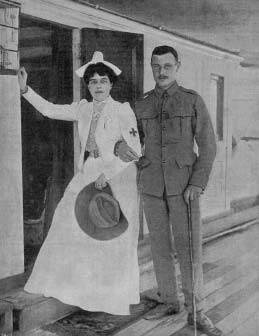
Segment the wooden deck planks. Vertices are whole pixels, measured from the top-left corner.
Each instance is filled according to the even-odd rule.
[[[228,333],[236,329],[240,326],[242,326],[249,317],[259,310],[259,291],[252,293],[250,297],[245,300],[241,305],[237,306],[235,306],[233,312],[229,315],[228,315],[219,322],[218,325],[223,330],[227,333]],[[257,283],[259,284],[259,279],[256,279]],[[244,335],[247,336],[246,332]]]
[[[187,314],[184,310],[180,314],[169,316],[171,317],[166,317],[162,319],[153,321],[149,321],[142,319],[140,320],[116,334],[116,336],[166,336],[170,335],[174,332],[181,328],[186,324],[186,320]]]
[[[208,266],[208,264],[205,260],[205,266],[207,263],[207,267],[204,267],[204,293],[205,297],[210,296],[216,291],[222,288],[236,280],[248,275],[252,271],[253,271],[258,263],[258,257],[259,253],[255,248],[248,253],[242,255],[238,258],[234,257],[230,258],[231,259],[226,258],[218,260],[212,266]],[[153,269],[150,269],[149,271],[142,275],[141,284],[141,292],[144,292],[156,287],[157,285]],[[177,263],[176,267],[178,276],[180,274],[179,270],[179,266]]]
[[[252,282],[248,283],[248,285],[240,290],[229,296],[223,301],[208,311],[207,310],[207,315],[215,322],[213,323],[218,323],[223,320],[227,318],[227,316],[233,313],[234,311],[239,309],[239,307],[256,294],[259,289],[259,283],[258,279],[256,279]]]
[[[205,310],[208,310],[208,314],[212,319],[224,332],[234,336],[259,336],[252,333],[258,328],[259,322],[249,316],[259,309],[258,305],[259,299],[259,247],[258,240],[254,238],[259,237],[259,227],[256,226],[241,234],[235,234],[206,246],[204,259],[206,266],[204,270],[205,292],[206,299]],[[158,321],[145,321],[143,319],[123,330],[115,336],[193,336],[193,330],[186,325],[186,313],[182,312],[181,318],[174,316]],[[249,333],[244,333],[242,325],[245,325],[250,328]],[[240,334],[230,334],[233,330]],[[215,265],[211,268],[208,264]],[[149,276],[154,279],[154,274]],[[237,320],[240,320],[237,326]]]
[[[259,336],[259,311],[258,311],[254,313],[254,315],[249,318],[245,321],[244,320],[243,324],[236,329],[226,335],[227,336]]]
[[[254,269],[250,272],[248,272],[237,278],[233,281],[227,284],[223,287],[216,290],[205,298],[205,309],[206,311],[213,308],[215,306],[226,299],[229,296],[239,291],[252,281],[254,281],[259,275],[257,270]]]
[[[219,327],[222,325],[226,331],[230,331],[232,329],[227,326],[233,326],[235,323],[235,318],[230,317],[224,320],[224,317],[233,314],[237,308],[238,305],[251,296],[259,289],[258,273],[256,269],[252,267],[252,273],[246,272],[245,271],[243,279],[239,277],[234,281],[230,283],[226,286],[218,290],[217,290],[208,297],[208,303],[204,310],[210,309],[209,314],[214,321],[217,322]],[[176,336],[193,335],[193,332],[186,325],[186,313],[182,312],[181,316],[177,315],[157,321],[151,321],[141,320],[125,329],[115,336],[127,336],[131,335],[138,336],[167,336],[172,335]],[[231,269],[231,273],[239,274],[236,268]],[[222,273],[222,276],[226,276],[226,273]],[[253,301],[257,303],[257,298]],[[251,302],[249,302],[248,306],[251,306]]]
[[[259,246],[253,236],[258,232],[258,227],[252,227],[251,229],[243,234],[235,233],[235,234],[210,244],[205,248],[204,265],[204,292],[206,297],[220,288],[240,277],[244,276],[249,270],[248,264],[255,261],[256,256],[259,256]],[[157,286],[154,272],[152,266],[152,261],[150,261],[150,265],[144,274],[142,274],[141,285],[141,292],[148,290]],[[177,263],[177,272],[179,275],[179,266]],[[236,273],[234,272],[237,266],[239,269]],[[223,277],[224,273],[229,275],[227,277]],[[225,241],[224,245],[222,241]],[[212,249],[213,253],[210,253]]]
[[[258,261],[257,256],[252,254],[247,256],[247,259],[240,263],[238,259],[237,260],[237,264],[234,268],[234,264],[231,268],[229,268],[227,272],[223,273],[222,274],[222,270],[226,270],[226,268],[220,268],[217,270],[218,272],[217,276],[215,273],[215,278],[208,282],[206,280],[206,273],[204,276],[204,290],[205,296],[207,296],[211,294],[221,288],[222,288],[228,284],[232,283],[234,280],[239,279],[248,274],[254,269],[256,269],[257,264],[258,266]]]
[[[216,262],[214,261],[223,257],[226,258],[233,258],[233,256],[237,258],[247,253],[255,248],[259,253],[259,249],[258,240],[254,238],[259,236],[259,225],[254,225],[254,226],[245,231],[238,233],[233,234],[223,238],[217,240],[208,244],[205,244],[203,248],[204,259],[208,262]]]
[[[253,281],[248,283],[246,287],[229,296],[222,302],[208,311],[206,314],[211,318],[218,328],[219,328],[226,334],[232,335],[231,333],[236,336],[233,329],[236,329],[244,323],[249,317],[259,310],[259,279],[257,278]],[[170,336],[193,336],[193,332],[192,332],[190,327],[186,326],[174,333],[167,335]],[[241,336],[248,336],[246,332]],[[251,334],[251,336],[257,336],[255,333],[255,335]]]

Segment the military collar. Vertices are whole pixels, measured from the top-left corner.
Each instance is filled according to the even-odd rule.
[[[161,88],[156,85],[155,89],[154,90],[155,94],[160,98],[161,98],[165,91],[166,91],[169,96],[173,96],[173,94],[177,91],[178,87],[179,87],[177,82],[175,80],[170,87],[166,90],[165,90]]]

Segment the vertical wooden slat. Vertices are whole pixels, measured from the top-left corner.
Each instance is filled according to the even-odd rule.
[[[81,98],[81,87],[80,78],[75,74],[75,70],[79,68],[81,64],[81,34],[80,29],[74,29],[72,35],[72,41],[73,63],[73,101],[79,101]],[[77,124],[75,122],[74,127],[74,170],[76,173],[78,169],[77,167],[77,163],[79,158],[80,152],[80,145],[79,136],[77,128]]]
[[[132,106],[135,111],[135,105],[137,98],[137,63],[137,50],[136,46],[134,47],[133,47],[131,51],[132,53],[132,98],[133,106]]]
[[[136,47],[137,46],[133,47],[131,51],[132,53],[132,70],[131,68],[132,74],[132,107],[135,113],[135,109],[137,98],[137,82],[138,78],[137,69],[137,49]],[[144,222],[144,217],[142,200],[141,199],[139,195],[139,241],[143,240],[144,236],[143,224]]]

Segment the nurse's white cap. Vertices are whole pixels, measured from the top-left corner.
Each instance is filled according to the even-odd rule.
[[[117,76],[121,74],[121,70],[118,67],[111,63],[107,61],[104,61],[103,54],[103,53],[99,51],[95,51],[94,53],[91,61],[82,66],[74,72],[80,77],[83,77],[85,72],[89,65],[93,64],[102,63],[112,69]]]

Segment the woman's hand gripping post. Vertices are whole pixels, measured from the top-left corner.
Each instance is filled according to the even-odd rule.
[[[18,77],[18,81],[21,93],[22,94],[26,93],[28,91],[27,80],[28,75],[24,67],[23,67],[19,69],[17,73]]]

